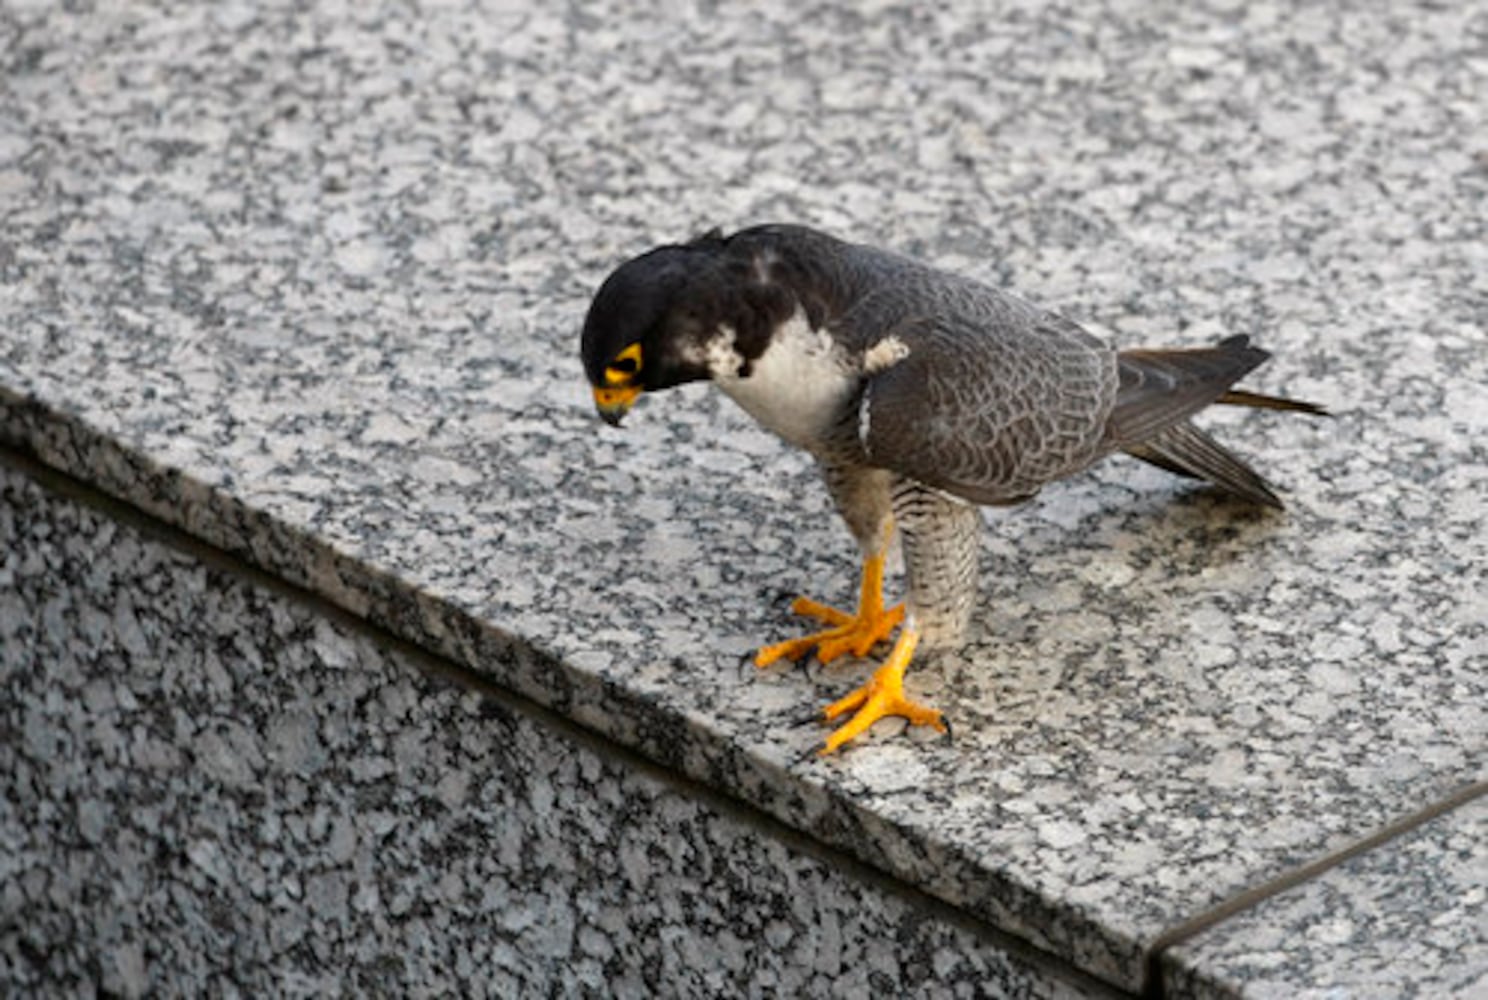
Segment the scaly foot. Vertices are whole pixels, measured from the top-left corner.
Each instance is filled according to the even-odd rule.
[[[818,619],[829,626],[826,630],[761,648],[754,659],[758,667],[768,666],[782,659],[799,660],[815,649],[820,662],[826,663],[848,652],[860,657],[866,655],[877,642],[886,640],[903,619],[903,604],[884,609],[882,599],[884,555],[878,554],[867,558],[864,563],[858,611],[851,614],[804,597],[797,597],[792,605],[792,612]]]
[[[850,720],[830,734],[819,754],[826,756],[863,733],[875,722],[884,717],[897,716],[905,718],[913,725],[929,725],[944,733],[948,729],[939,711],[908,699],[903,690],[903,679],[905,671],[919,640],[919,632],[908,626],[900,635],[889,657],[864,685],[823,709],[824,719],[831,721],[849,712],[856,712]]]

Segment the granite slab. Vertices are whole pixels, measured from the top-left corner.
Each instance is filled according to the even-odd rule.
[[[393,646],[361,625],[163,542],[152,533],[46,489],[0,461],[0,845],[0,995],[368,996],[862,996],[871,991],[907,996],[1098,998],[1116,994],[853,865],[781,839],[779,826],[633,760],[619,749],[552,724],[460,674]]]
[[[1305,998],[1310,997],[1478,997],[1488,995],[1488,798],[1487,794],[1325,874],[1221,924],[1174,949],[1168,957],[1165,973],[1170,994],[1197,997]]]
[[[1165,930],[1257,883],[1350,844],[1488,771],[1488,502],[1488,312],[1485,16],[1468,5],[1342,11],[1282,3],[1159,5],[1111,0],[1071,10],[1014,2],[983,9],[781,3],[677,10],[623,5],[394,4],[7,6],[0,146],[0,431],[8,441],[487,677],[1128,989],[1141,985],[1146,947]],[[614,262],[657,241],[770,219],[808,222],[1015,288],[1109,332],[1122,344],[1197,343],[1246,332],[1277,353],[1254,383],[1330,405],[1331,423],[1229,412],[1207,422],[1285,487],[1289,513],[1267,516],[1203,495],[1157,471],[1114,460],[1018,509],[987,515],[983,608],[967,649],[913,671],[910,684],[958,723],[953,745],[881,729],[831,761],[802,761],[821,733],[791,721],[863,677],[867,664],[756,673],[738,664],[752,646],[794,633],[781,594],[850,599],[855,559],[810,466],[701,386],[644,402],[622,434],[594,421],[575,353],[586,298]]]

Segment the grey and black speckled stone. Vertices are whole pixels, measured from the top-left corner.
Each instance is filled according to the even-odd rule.
[[[0,993],[239,995],[604,995],[861,996],[870,990],[930,996],[1096,997],[1106,992],[1051,971],[1052,963],[1007,954],[980,935],[779,841],[737,809],[723,810],[592,745],[582,747],[496,700],[423,676],[409,659],[285,596],[269,592],[53,494],[0,464],[0,775]]]
[[[1325,6],[1280,2],[1002,4],[931,11],[918,4],[586,5],[538,9],[499,3],[321,3],[300,6],[8,3],[0,18],[0,437],[659,761],[706,782],[1115,983],[1137,988],[1147,946],[1167,929],[1259,882],[1346,845],[1488,771],[1488,404],[1488,189],[1487,20],[1476,4]],[[586,297],[615,261],[661,239],[770,219],[801,221],[916,253],[1107,326],[1125,346],[1249,333],[1278,354],[1256,385],[1324,402],[1340,414],[1329,424],[1230,412],[1209,421],[1288,488],[1289,514],[1270,518],[1198,495],[1158,471],[1114,461],[1022,508],[987,516],[985,605],[964,653],[916,669],[910,683],[957,721],[954,746],[901,738],[889,725],[838,759],[797,763],[819,734],[784,722],[849,687],[867,665],[763,674],[736,669],[740,653],[796,629],[774,598],[785,590],[845,601],[853,593],[853,553],[808,465],[701,387],[645,402],[623,435],[596,425],[574,346]]]
[[[1196,997],[1303,998],[1321,997],[1471,998],[1488,996],[1488,796],[1481,797],[1379,848],[1356,857],[1304,885],[1277,896],[1183,944],[1169,956],[1165,972],[1171,994]]]

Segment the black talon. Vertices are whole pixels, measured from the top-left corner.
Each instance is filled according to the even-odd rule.
[[[948,742],[954,742],[954,734],[952,725],[949,719],[942,715],[941,722],[944,727],[944,733]]]
[[[822,750],[825,748],[825,742],[820,742],[807,749],[804,753],[794,758],[792,763],[799,764],[806,763],[819,758]]]

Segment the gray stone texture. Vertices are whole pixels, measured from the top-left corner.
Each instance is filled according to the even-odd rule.
[[[862,996],[869,991],[925,996],[1097,997],[1105,990],[1053,972],[1051,962],[1012,956],[980,933],[782,842],[757,820],[634,766],[592,741],[582,746],[496,699],[423,675],[412,661],[357,630],[54,495],[0,464],[0,774],[0,994],[217,995],[594,995]]]
[[[1170,994],[1197,997],[1311,998],[1336,997],[1488,997],[1488,796],[1484,796],[1387,844],[1349,860],[1324,875],[1276,897],[1178,947],[1167,965]]]
[[[1118,986],[1139,988],[1149,946],[1168,929],[1260,883],[1338,850],[1488,773],[1488,333],[1487,14],[1476,4],[1161,3],[1115,0],[1086,5],[576,4],[65,5],[10,2],[0,16],[0,433],[5,440],[689,777],[706,783]],[[623,434],[596,423],[577,360],[577,330],[589,294],[615,262],[659,241],[766,220],[803,221],[1013,288],[1133,345],[1202,343],[1244,332],[1277,354],[1254,384],[1330,405],[1330,423],[1235,411],[1205,421],[1284,486],[1289,512],[1271,517],[1206,495],[1160,472],[1117,459],[986,521],[982,607],[965,650],[915,667],[909,685],[957,724],[950,745],[885,726],[827,762],[800,759],[821,733],[790,721],[860,681],[868,664],[760,672],[737,667],[741,653],[794,632],[781,593],[850,599],[855,556],[809,465],[702,386],[642,402]]]

